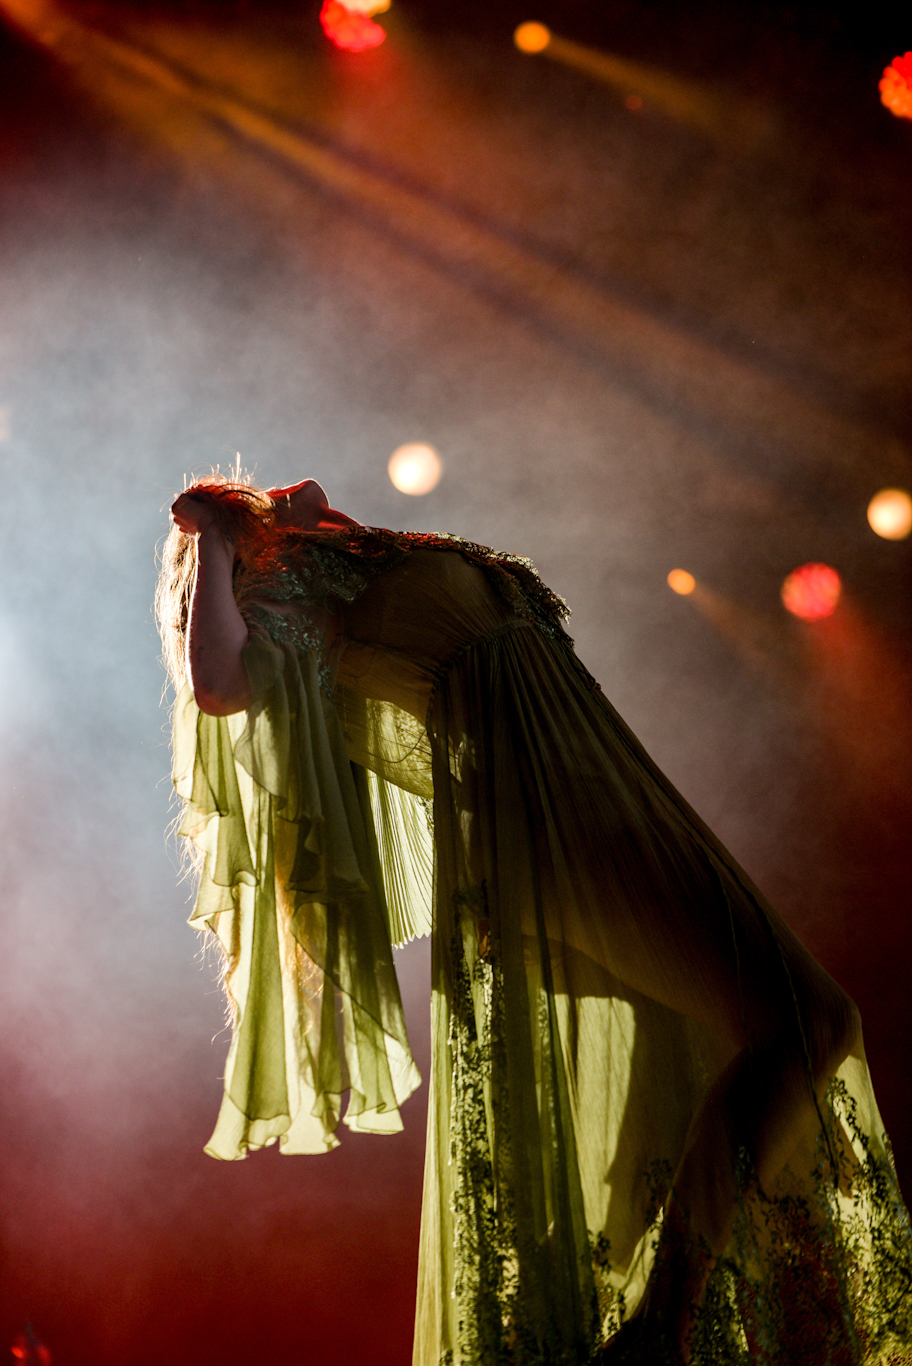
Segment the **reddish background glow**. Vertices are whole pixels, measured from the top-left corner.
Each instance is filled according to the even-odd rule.
[[[881,542],[860,518],[880,485],[910,488],[910,445],[892,427],[910,397],[907,248],[908,128],[877,111],[873,79],[891,46],[862,39],[870,9],[842,38],[820,6],[806,36],[770,22],[768,5],[564,6],[545,0],[536,16],[577,40],[573,63],[552,44],[542,62],[516,52],[509,8],[410,0],[377,56],[338,53],[301,0],[91,0],[0,0],[0,15],[19,15],[27,40],[0,22],[0,186],[5,294],[0,326],[0,438],[9,494],[1,507],[0,816],[5,828],[0,964],[0,1365],[29,1321],[58,1366],[405,1365],[411,1358],[427,1086],[408,1103],[401,1136],[345,1136],[339,1150],[313,1160],[266,1153],[225,1165],[202,1154],[218,1108],[225,1040],[220,1000],[185,921],[187,892],[165,850],[168,757],[149,598],[165,507],[186,473],[242,454],[271,483],[320,477],[338,507],[371,524],[446,531],[528,555],[573,607],[578,653],[653,755],[859,1005],[880,1107],[904,1182],[912,1172],[909,878],[912,747],[912,652],[907,605],[911,542]],[[799,628],[775,600],[785,568],[810,556],[837,564],[851,588],[830,620]],[[721,51],[732,91],[757,111],[746,153],[684,97]],[[432,433],[447,458],[446,476],[425,503],[396,492],[384,467],[406,433]],[[400,959],[410,1031],[427,1077],[429,948],[414,944]],[[668,561],[701,568],[687,605],[668,598]],[[638,92],[650,117],[631,117],[624,96]]]
[[[837,572],[828,565],[820,563],[809,563],[800,567],[787,576],[781,590],[782,600],[788,611],[805,621],[815,621],[827,618],[834,612],[841,594],[841,581]]]

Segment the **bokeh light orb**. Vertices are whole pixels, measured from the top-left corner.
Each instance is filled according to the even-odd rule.
[[[912,52],[908,52],[901,56],[897,56],[884,71],[879,87],[882,102],[895,116],[912,119]]]
[[[327,38],[340,50],[352,52],[363,52],[379,46],[386,40],[386,31],[370,18],[370,13],[344,4],[339,0],[324,0],[320,13],[320,22]]]
[[[388,469],[390,480],[399,491],[411,495],[422,495],[431,491],[440,481],[443,467],[441,459],[434,447],[425,443],[407,443],[397,448],[389,460]]]
[[[549,45],[551,41],[551,34],[549,29],[541,23],[530,21],[519,24],[514,33],[514,41],[517,48],[524,53],[533,54],[544,51]]]
[[[682,595],[688,595],[694,591],[696,584],[695,577],[685,570],[677,568],[670,571],[667,577],[668,586],[677,594]]]
[[[871,500],[867,509],[867,519],[873,531],[884,539],[901,540],[908,536],[912,530],[912,498],[907,491],[895,488],[887,488],[879,491]]]
[[[809,563],[799,567],[787,576],[782,585],[781,594],[783,604],[790,613],[805,621],[817,621],[829,617],[835,610],[841,596],[842,586],[840,577],[836,570],[824,563]]]

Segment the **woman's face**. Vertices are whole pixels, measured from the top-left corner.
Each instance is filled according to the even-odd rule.
[[[267,495],[272,499],[276,506],[276,518],[279,525],[292,526],[299,526],[305,529],[315,526],[320,522],[320,514],[329,504],[324,490],[315,480],[309,479],[291,486],[266,490]]]

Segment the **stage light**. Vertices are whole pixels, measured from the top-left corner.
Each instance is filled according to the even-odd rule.
[[[422,495],[428,493],[438,484],[442,474],[442,461],[434,448],[427,443],[409,443],[399,447],[390,458],[388,466],[389,477],[396,488],[401,492],[412,495]]]
[[[904,539],[912,530],[912,499],[906,491],[895,488],[887,488],[879,491],[870,501],[867,511],[867,521],[876,534],[886,539],[895,540]]]
[[[49,1350],[36,1338],[30,1324],[23,1332],[18,1334],[11,1347],[12,1356],[24,1366],[51,1366],[52,1359]]]
[[[678,568],[672,570],[667,577],[668,586],[677,594],[682,595],[688,595],[692,593],[697,585],[693,576],[685,570]]]
[[[541,23],[529,21],[518,26],[514,34],[514,41],[517,48],[521,51],[528,54],[540,53],[548,47],[551,41],[551,34],[548,28]]]
[[[343,4],[338,0],[324,0],[320,13],[320,22],[327,37],[337,47],[344,51],[358,52],[375,48],[385,41],[386,32],[369,17],[371,13],[380,12],[388,7],[388,1],[365,10],[354,0],[351,5]]]
[[[912,118],[912,52],[908,52],[903,56],[897,56],[884,71],[879,87],[882,104],[898,117]]]
[[[841,580],[836,570],[823,563],[808,563],[796,569],[785,578],[781,591],[782,602],[790,613],[805,621],[817,621],[829,617],[834,611],[841,595]]]

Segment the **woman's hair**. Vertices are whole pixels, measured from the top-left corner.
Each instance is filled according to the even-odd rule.
[[[196,563],[196,538],[172,525],[162,548],[160,570],[155,593],[154,610],[163,648],[163,662],[172,686],[177,693],[185,681],[185,637]],[[219,526],[226,538],[237,544],[241,555],[254,546],[275,523],[275,507],[271,498],[238,469],[232,479],[214,472],[195,481],[184,491],[194,498],[211,504],[215,511]]]

